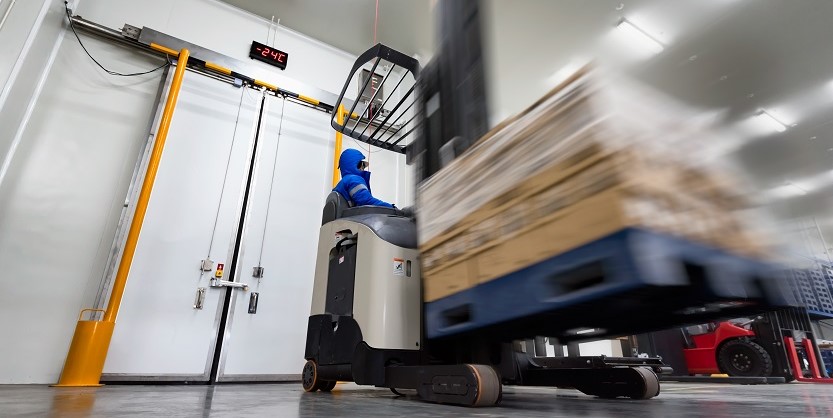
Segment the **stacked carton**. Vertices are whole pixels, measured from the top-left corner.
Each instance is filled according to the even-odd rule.
[[[667,116],[662,105],[645,97],[631,97],[632,103],[586,69],[571,77],[521,114],[497,126],[462,155],[419,187],[419,233],[426,301],[432,301],[502,276],[633,225],[660,231],[746,255],[759,255],[762,250],[735,213],[746,205],[730,177],[691,164],[676,145],[699,137],[684,119]]]

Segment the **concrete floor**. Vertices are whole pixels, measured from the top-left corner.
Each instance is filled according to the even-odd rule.
[[[99,388],[53,388],[37,385],[20,385],[0,386],[0,417],[60,417],[147,416],[168,418],[181,417],[364,417],[462,417],[466,416],[493,417],[509,416],[514,417],[711,417],[833,417],[833,386],[795,383],[769,386],[740,386],[717,384],[695,384],[663,383],[661,396],[648,401],[608,400],[593,398],[572,390],[557,390],[549,388],[506,388],[501,407],[475,409],[424,403],[412,396],[397,398],[387,390],[342,384],[331,394],[321,393],[305,394],[298,384],[232,384],[212,386],[107,386]]]

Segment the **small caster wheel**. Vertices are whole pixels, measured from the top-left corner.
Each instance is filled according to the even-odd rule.
[[[323,381],[319,380],[318,376],[317,365],[313,360],[308,360],[303,368],[302,375],[302,384],[305,392],[314,392],[320,389],[328,383]]]
[[[323,381],[319,389],[323,392],[328,392],[332,391],[335,387],[337,383],[337,381]]]

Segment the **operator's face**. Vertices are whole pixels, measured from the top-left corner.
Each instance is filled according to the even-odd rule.
[[[365,160],[363,160],[359,162],[357,168],[362,171],[366,171],[369,167],[369,162]]]

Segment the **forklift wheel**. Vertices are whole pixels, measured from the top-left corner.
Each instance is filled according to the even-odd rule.
[[[477,383],[477,395],[472,406],[476,407],[483,406],[490,406],[499,404],[502,399],[502,383],[496,371],[491,366],[468,364],[468,366],[475,376]]]
[[[308,360],[304,366],[302,373],[302,383],[303,387],[306,392],[314,392],[318,390],[327,385],[328,382],[324,382],[319,380],[318,376],[317,365],[314,361]]]
[[[723,344],[718,353],[718,363],[720,371],[731,376],[756,377],[766,377],[771,376],[773,369],[772,359],[765,349],[756,343],[746,338],[742,338],[729,341]]]

